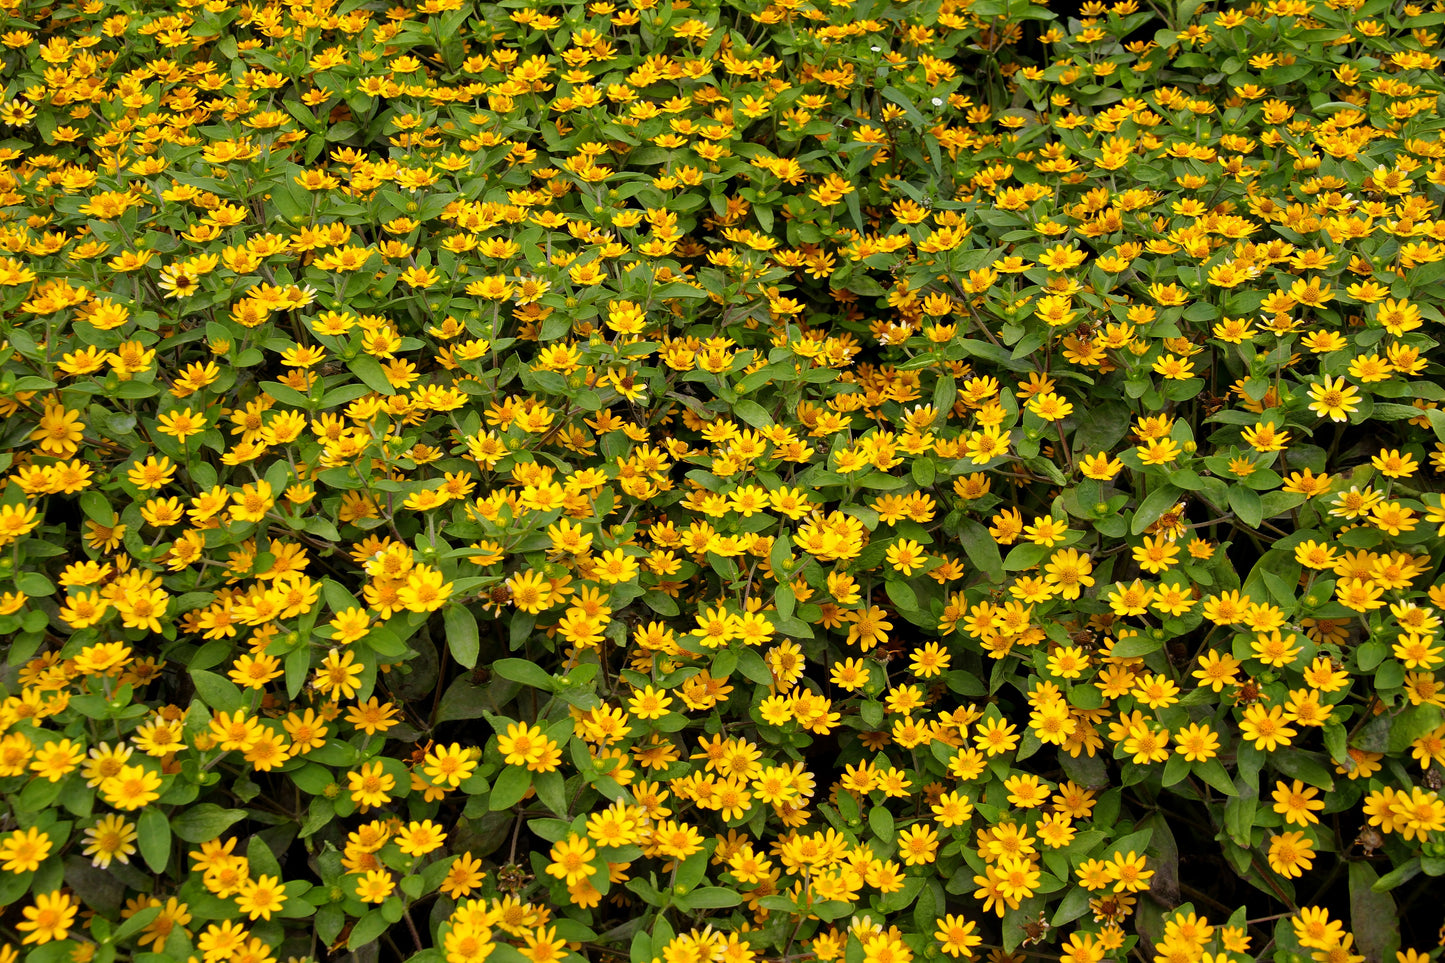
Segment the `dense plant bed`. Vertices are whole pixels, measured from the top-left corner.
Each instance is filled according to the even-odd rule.
[[[643,0],[268,4],[3,1],[0,172],[0,632],[7,641],[0,720],[0,963],[265,963],[286,959],[679,963],[898,963],[948,957],[1158,963],[1415,963],[1439,957],[1445,868],[1443,409],[1437,340],[1445,268],[1440,3],[1278,0],[1238,8],[1088,3],[1073,17],[1021,0]]]

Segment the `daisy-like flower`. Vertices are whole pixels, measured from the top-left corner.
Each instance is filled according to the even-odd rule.
[[[1320,382],[1311,385],[1308,392],[1311,402],[1309,410],[1323,417],[1327,417],[1338,422],[1346,421],[1349,415],[1358,410],[1359,390],[1348,384],[1343,377],[1332,379],[1326,374]]]
[[[199,289],[199,277],[184,264],[178,262],[166,266],[161,270],[158,283],[167,298],[174,298],[178,299],[193,296]]]
[[[160,798],[159,788],[163,778],[157,773],[138,765],[124,765],[116,775],[105,780],[100,785],[100,793],[110,805],[121,810],[134,811],[142,808]]]
[[[482,884],[484,877],[481,860],[474,857],[470,854],[462,854],[452,863],[440,886],[440,891],[454,899],[465,897]]]
[[[75,919],[79,906],[68,893],[57,890],[49,893],[37,894],[33,905],[25,907],[22,912],[24,920],[15,926],[16,930],[26,934],[21,943],[39,945],[66,938]]]
[[[101,818],[95,826],[87,828],[84,832],[83,855],[91,857],[93,866],[103,869],[108,868],[113,860],[128,865],[131,855],[138,851],[135,844],[138,836],[135,826],[120,815],[111,814]]]
[[[455,789],[476,770],[477,764],[473,751],[455,743],[448,746],[436,747],[424,756],[424,772],[434,784]]]
[[[358,898],[364,902],[371,903],[382,903],[391,895],[395,888],[395,882],[391,874],[385,870],[368,870],[356,881],[355,892]]]
[[[938,834],[925,823],[904,830],[899,833],[898,842],[901,857],[905,864],[911,866],[928,864],[934,862],[939,844]]]
[[[1279,746],[1288,746],[1298,731],[1288,725],[1293,719],[1287,716],[1282,706],[1265,707],[1262,703],[1256,703],[1245,708],[1243,719],[1240,724],[1240,735],[1245,740],[1254,742],[1255,748],[1265,751],[1272,751]]]
[[[391,798],[390,792],[395,788],[395,778],[384,770],[382,762],[363,763],[359,771],[348,773],[348,786],[352,800],[359,806],[368,807],[385,805]]]
[[[350,651],[342,653],[333,647],[318,668],[313,683],[318,691],[335,699],[355,697],[365,667],[356,662],[355,655]]]
[[[445,842],[447,835],[438,824],[430,820],[409,822],[397,835],[397,843],[402,852],[411,856],[423,856],[437,849]]]
[[[1175,753],[1189,762],[1205,762],[1215,757],[1220,745],[1219,737],[1207,724],[1191,723],[1178,731],[1175,735]]]
[[[31,771],[51,782],[58,782],[77,767],[83,759],[85,750],[81,744],[69,739],[62,739],[46,743],[36,751],[28,766]]]
[[[571,886],[589,878],[595,869],[592,862],[598,854],[588,843],[586,839],[581,837],[568,837],[552,847],[550,855],[551,861],[545,870],[548,874],[562,880]]]
[[[1092,562],[1089,556],[1068,548],[1054,553],[1045,566],[1045,580],[1051,585],[1056,586],[1063,599],[1073,600],[1078,599],[1082,588],[1094,586],[1095,581],[1091,574],[1092,570]]]
[[[1272,794],[1274,811],[1283,816],[1286,822],[1305,827],[1319,823],[1319,819],[1315,812],[1324,808],[1325,802],[1319,795],[1319,791],[1297,779],[1290,783],[1278,780]]]
[[[77,451],[86,425],[80,421],[80,411],[66,409],[62,404],[46,405],[37,427],[30,435],[31,440],[37,441],[42,454],[58,457],[69,457]]]
[[[9,873],[20,874],[35,871],[51,853],[53,845],[48,834],[34,827],[16,831],[8,835],[0,844],[0,868]]]
[[[256,879],[243,882],[235,898],[238,908],[252,920],[261,919],[270,920],[272,915],[284,908],[287,898],[282,881],[278,877],[263,875]]]
[[[1298,877],[1313,866],[1313,842],[1303,831],[1290,831],[1276,835],[1271,839],[1268,854],[1268,861],[1271,869],[1283,876],[1291,878]]]

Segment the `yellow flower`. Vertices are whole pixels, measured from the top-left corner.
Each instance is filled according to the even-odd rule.
[[[1274,836],[1270,841],[1268,860],[1271,869],[1288,878],[1298,877],[1313,866],[1313,842],[1302,831],[1289,831]]]
[[[1045,566],[1045,581],[1056,588],[1064,599],[1073,600],[1078,598],[1082,588],[1093,586],[1095,581],[1091,574],[1092,570],[1092,562],[1089,556],[1070,548],[1055,552]]]
[[[123,667],[130,662],[133,649],[120,642],[112,642],[86,646],[75,659],[75,666],[78,671],[88,674],[101,675]]]
[[[396,707],[388,702],[382,703],[374,696],[348,709],[346,720],[368,735],[383,733],[398,724]],[[314,747],[318,747],[325,742],[323,737]]]
[[[446,876],[440,884],[440,891],[454,899],[467,896],[483,882],[484,877],[481,860],[467,853],[456,858],[451,864]]]
[[[1308,394],[1311,399],[1310,410],[1323,417],[1328,417],[1337,422],[1343,422],[1358,409],[1359,390],[1346,383],[1343,377],[1332,379],[1326,374],[1319,383],[1311,384]]]
[[[261,919],[270,920],[273,913],[279,912],[285,906],[287,899],[281,879],[273,876],[263,875],[258,878],[242,883],[235,898],[238,908],[252,920]]]
[[[384,805],[391,800],[390,791],[395,788],[395,778],[385,771],[381,761],[362,764],[360,771],[348,773],[348,784],[352,801],[362,808]]]
[[[1206,723],[1189,723],[1175,734],[1175,753],[1191,763],[1207,761],[1216,757],[1220,744],[1219,737]]]
[[[178,468],[166,457],[149,456],[144,462],[135,462],[127,472],[128,480],[142,491],[156,490],[171,482]]]
[[[9,873],[20,874],[35,871],[52,851],[52,842],[48,834],[34,827],[27,830],[18,830],[8,835],[0,845],[0,868]]]
[[[138,835],[135,826],[119,815],[111,814],[101,818],[96,825],[85,829],[83,855],[91,857],[93,866],[103,869],[108,868],[113,860],[128,865],[130,856],[138,850],[135,845]]]
[[[428,778],[436,785],[454,789],[464,781],[476,770],[477,764],[473,751],[455,743],[447,746],[435,747],[424,756],[424,771]]]
[[[46,455],[64,458],[76,454],[86,426],[80,420],[80,412],[68,409],[58,404],[47,404],[36,429],[30,435],[31,440],[38,441],[41,452]]]
[[[934,863],[939,844],[939,836],[927,824],[923,823],[902,831],[898,834],[898,844],[901,857],[906,865],[913,866]]]
[[[1099,452],[1095,454],[1084,456],[1079,463],[1080,470],[1085,477],[1098,480],[1110,480],[1123,468],[1123,463],[1117,459],[1111,459],[1107,452]]]
[[[550,854],[551,863],[545,868],[548,874],[562,880],[569,886],[574,885],[588,879],[596,869],[591,863],[597,856],[596,850],[592,849],[583,837],[570,836],[552,847]]]
[[[79,765],[84,756],[84,746],[68,738],[46,743],[35,751],[28,768],[50,782],[58,782]]]
[[[1114,882],[1114,892],[1119,893],[1137,892],[1149,889],[1149,880],[1155,872],[1147,869],[1145,857],[1130,851],[1127,855],[1115,850],[1112,858],[1105,864],[1108,875]]]
[[[1307,786],[1300,780],[1296,779],[1291,784],[1278,780],[1272,794],[1274,811],[1284,817],[1286,822],[1301,826],[1316,825],[1319,821],[1315,811],[1324,809],[1325,801],[1318,797],[1319,791],[1313,787]]]
[[[271,487],[264,479],[252,484],[245,485],[240,492],[233,495],[233,506],[229,512],[233,520],[245,522],[261,522],[275,504]]]
[[[1245,708],[1240,727],[1240,735],[1245,740],[1254,742],[1255,748],[1266,751],[1272,751],[1279,746],[1288,746],[1297,731],[1287,724],[1293,719],[1286,715],[1284,709],[1278,705],[1267,709],[1262,703],[1255,703]]]
[[[24,920],[15,926],[16,930],[25,934],[22,944],[45,944],[55,940],[62,940],[67,937],[79,907],[68,894],[57,890],[49,893],[36,894],[34,905],[25,907],[22,912]]]
[[[397,835],[397,843],[402,852],[411,856],[420,856],[425,855],[437,849],[445,842],[447,835],[438,824],[430,820],[409,822]]]
[[[161,786],[162,776],[141,766],[124,765],[116,775],[106,779],[100,785],[100,792],[109,804],[118,809],[133,811],[144,807],[160,798],[160,793],[155,791]]]
[[[332,641],[343,645],[352,643],[366,636],[370,629],[370,619],[365,609],[357,607],[349,607],[338,612],[328,623],[333,630]]]
[[[668,708],[673,700],[664,692],[658,691],[649,684],[642,689],[635,692],[629,703],[629,709],[632,715],[644,720],[650,720],[660,718],[668,714]]]
[[[333,700],[356,696],[364,666],[356,662],[354,654],[350,650],[343,654],[333,647],[323,660],[313,681],[314,687],[324,695],[330,695]]]

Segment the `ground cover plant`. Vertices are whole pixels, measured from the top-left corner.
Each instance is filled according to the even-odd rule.
[[[1020,0],[664,0],[233,3],[0,0],[0,634],[0,963],[256,963],[355,960],[908,963],[942,958],[1075,963],[1417,963],[1440,956],[1445,860],[1445,641],[1444,391],[1436,341],[1445,268],[1440,4],[1361,0],[1086,5],[1073,16]]]

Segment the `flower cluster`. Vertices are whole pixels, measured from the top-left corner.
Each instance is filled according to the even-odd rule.
[[[550,4],[181,1],[174,6],[0,0],[0,126],[0,631],[7,640],[0,706],[0,963],[302,962],[368,949],[420,963],[627,958],[634,963],[909,963],[921,957],[1243,963],[1273,949],[1277,963],[1420,963],[1440,956],[1430,890],[1445,873],[1445,407],[1434,333],[1445,263],[1439,9],[1356,0],[1285,0],[1141,13],[1135,0],[1084,3],[1078,19],[1003,0],[566,0]]]

